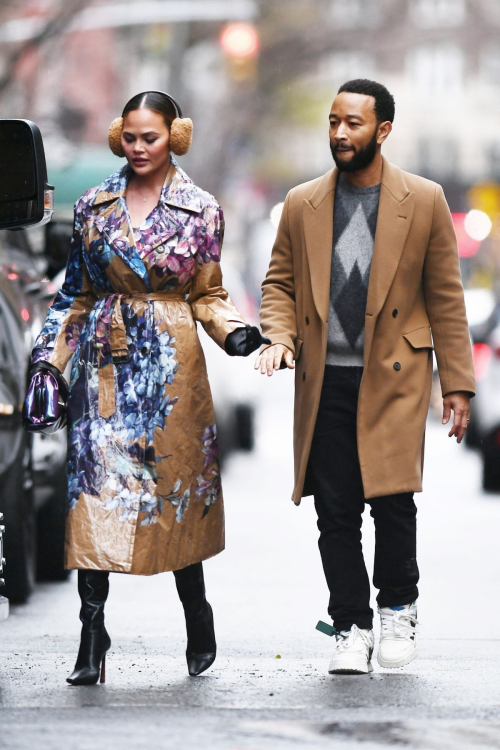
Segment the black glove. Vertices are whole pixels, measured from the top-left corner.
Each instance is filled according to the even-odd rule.
[[[226,336],[224,347],[227,354],[231,356],[247,356],[258,349],[263,344],[272,344],[270,340],[262,335],[257,327],[246,325],[247,326],[238,328]]]

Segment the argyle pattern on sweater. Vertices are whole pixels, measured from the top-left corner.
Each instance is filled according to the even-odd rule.
[[[380,192],[380,184],[372,187],[357,187],[349,183],[342,173],[338,180],[335,196],[333,226],[333,236],[327,354],[326,365],[363,366],[363,352],[365,319],[367,296],[377,220]]]

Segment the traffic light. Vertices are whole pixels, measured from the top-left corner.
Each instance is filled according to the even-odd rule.
[[[252,25],[245,23],[230,23],[222,32],[220,38],[221,46],[226,56],[230,74],[233,79],[238,82],[245,82],[255,80],[257,73],[257,55],[259,47],[259,38],[256,30]]]

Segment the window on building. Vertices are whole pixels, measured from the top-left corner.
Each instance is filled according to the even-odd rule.
[[[479,69],[482,82],[491,85],[500,86],[500,49],[497,47],[489,47],[481,51],[480,56],[480,64]]]
[[[418,173],[422,175],[435,179],[440,182],[450,179],[456,176],[458,165],[458,147],[456,141],[452,139],[436,138],[426,138],[420,140],[418,144]]]
[[[500,180],[500,142],[495,142],[497,143],[489,144],[486,148],[486,162],[488,166],[489,174],[490,178],[497,182]]]
[[[455,44],[443,44],[441,45],[426,45],[415,48],[409,52],[407,60],[408,73],[413,90],[418,94],[424,97],[438,97],[445,98],[454,96],[462,90],[464,75],[464,56],[462,50]]]
[[[492,23],[499,27],[500,23],[500,3],[496,0],[481,0],[481,8],[484,18],[488,23]]]
[[[465,0],[410,0],[409,5],[410,15],[413,22],[417,25],[423,28],[448,27],[455,27],[463,24],[466,16],[466,5]]]
[[[346,81],[358,78],[364,78],[373,79],[375,75],[375,64],[373,56],[364,52],[349,51],[337,51],[320,62],[319,76],[327,82],[340,85]]]
[[[378,3],[374,0],[332,0],[331,10],[333,23],[338,27],[347,29],[352,28],[371,27],[377,25],[380,14]]]

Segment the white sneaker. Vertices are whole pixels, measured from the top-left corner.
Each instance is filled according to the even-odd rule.
[[[385,668],[395,668],[405,666],[417,656],[418,650],[416,635],[418,631],[417,608],[415,604],[410,604],[397,609],[388,607],[378,609],[381,619],[381,629],[379,649],[377,657],[378,663]]]
[[[336,636],[335,651],[329,666],[329,674],[366,674],[373,671],[371,661],[374,645],[374,637],[373,630],[360,629],[355,625],[348,631],[343,631]]]

